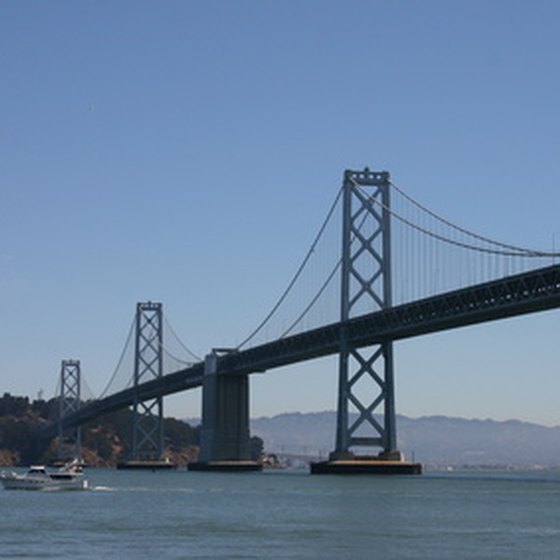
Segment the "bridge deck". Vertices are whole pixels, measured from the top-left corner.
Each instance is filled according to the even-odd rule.
[[[345,323],[335,323],[253,348],[220,357],[218,363],[218,371],[232,375],[253,373],[333,354],[339,352],[340,329],[346,329],[351,343],[357,347],[380,343],[389,340],[398,340],[421,335],[560,307],[560,264],[473,286],[354,318]],[[203,363],[192,366],[138,386],[138,399],[144,400],[178,392],[201,386],[204,372]],[[130,388],[94,402],[71,414],[65,420],[65,426],[69,427],[79,425],[103,414],[134,404],[134,389]],[[56,434],[56,425],[50,425],[44,428],[44,436],[51,437]]]
[[[397,340],[489,321],[560,307],[560,264],[527,273],[511,276],[501,280],[484,283],[353,318],[345,324],[336,323],[221,358],[218,369],[234,373],[251,373],[336,353],[339,349],[340,329],[347,329],[350,343],[357,347],[380,343],[389,340]]]

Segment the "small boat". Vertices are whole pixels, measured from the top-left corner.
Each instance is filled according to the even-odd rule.
[[[54,471],[49,470],[44,466],[35,465],[30,467],[28,471],[24,474],[20,474],[12,471],[8,472],[2,471],[0,474],[0,480],[6,490],[16,489],[25,490],[83,490],[88,488],[89,484],[87,479],[83,476],[83,472],[80,465],[77,461],[73,461]]]

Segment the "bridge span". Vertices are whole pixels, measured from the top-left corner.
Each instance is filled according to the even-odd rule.
[[[372,455],[355,455],[353,448],[382,448],[376,460],[385,464],[371,466],[377,472],[420,471],[420,465],[406,464],[397,448],[393,348],[395,341],[451,329],[560,307],[560,265],[543,267],[534,260],[560,257],[560,253],[536,251],[495,241],[455,225],[421,205],[392,183],[388,172],[345,170],[341,189],[307,255],[287,289],[259,327],[235,351],[212,350],[202,362],[163,375],[161,303],[138,304],[136,320],[134,386],[68,412],[59,422],[60,431],[126,406],[134,407],[133,454],[146,444],[142,454],[163,454],[162,396],[202,386],[202,418],[199,465],[192,468],[243,467],[250,455],[249,412],[249,375],[329,355],[338,354],[338,392],[336,444],[324,468],[311,472],[331,472],[331,468],[363,472]],[[289,330],[258,345],[254,336],[273,317],[315,252],[339,201],[341,206],[342,257],[337,256],[325,281],[310,299]],[[311,310],[337,273],[340,283],[338,314],[314,324],[303,332],[291,335],[291,330]],[[324,245],[330,249],[337,243],[326,235]],[[55,435],[55,425],[45,428],[45,435]],[[393,287],[393,273],[400,279],[398,285]],[[524,261],[532,262],[529,271]]]
[[[374,312],[350,319],[346,323],[339,322],[252,348],[219,356],[217,360],[217,373],[231,376],[255,373],[338,353],[340,349],[341,329],[345,330],[349,341],[357,348],[389,341],[395,341],[450,329],[543,311],[560,307],[560,264],[548,267],[494,281],[484,283],[406,304]],[[189,367],[119,392],[86,405],[65,417],[64,422],[66,427],[78,426],[107,413],[132,405],[135,398],[142,400],[155,398],[203,386],[204,362]],[[54,424],[46,427],[43,433],[44,437],[53,437],[58,431]]]

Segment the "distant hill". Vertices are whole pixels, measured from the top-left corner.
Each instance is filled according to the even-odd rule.
[[[442,416],[433,416],[414,419],[398,414],[397,421],[397,432],[399,448],[407,457],[431,466],[473,466],[552,467],[560,466],[560,427],[548,427],[520,421],[467,420]],[[336,413],[332,411],[313,413],[290,413],[253,419],[251,423],[252,433],[264,439],[265,451],[298,455],[326,457],[334,445]]]
[[[59,407],[58,399],[32,401],[27,397],[4,393],[0,398],[0,467],[17,465],[21,466],[36,463],[49,463],[55,460],[57,456],[56,442],[43,439],[40,435],[41,427],[57,418]],[[123,409],[108,414],[82,426],[82,448],[83,458],[89,466],[112,466],[127,457],[132,421],[132,412],[128,409]],[[192,460],[196,460],[198,453],[198,431],[178,420],[166,417],[164,424],[167,445],[165,454],[181,466]]]

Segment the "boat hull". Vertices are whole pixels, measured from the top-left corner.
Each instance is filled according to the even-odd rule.
[[[35,475],[27,474],[20,474],[13,472],[2,472],[0,475],[0,480],[5,490],[84,490],[88,488],[88,481],[83,476],[75,474],[39,474]]]

